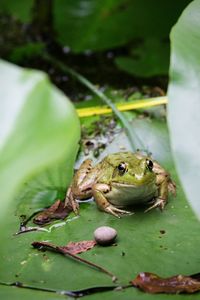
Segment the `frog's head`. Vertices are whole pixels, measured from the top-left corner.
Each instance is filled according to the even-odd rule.
[[[112,154],[107,157],[107,161],[110,167],[110,174],[109,178],[110,183],[116,183],[136,186],[140,185],[144,185],[149,183],[155,180],[156,175],[153,171],[153,162],[150,157],[138,155],[137,153],[125,152],[116,153]]]

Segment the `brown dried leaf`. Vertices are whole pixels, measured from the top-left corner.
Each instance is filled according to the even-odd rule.
[[[96,245],[96,241],[92,240],[88,240],[90,241],[71,242],[70,242],[65,246],[59,248],[62,248],[63,252],[69,252],[73,254],[76,254],[84,252],[91,249]]]
[[[55,203],[48,208],[41,212],[37,214],[33,221],[35,224],[42,225],[49,223],[53,220],[58,219],[65,219],[69,214],[72,210],[72,208],[70,207],[65,207],[65,205],[63,201],[59,200],[58,199]]]
[[[170,294],[183,293],[194,293],[198,291],[200,291],[200,281],[196,279],[189,276],[178,275],[167,278],[162,278],[155,274],[146,272],[142,272],[144,273],[139,273],[136,278],[132,281],[131,282],[132,285],[139,288],[144,291],[150,293],[166,293]]]

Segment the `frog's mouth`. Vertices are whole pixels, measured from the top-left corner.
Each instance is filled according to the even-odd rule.
[[[125,187],[130,188],[130,187],[134,188],[138,188],[137,187],[142,185],[137,184],[139,185],[133,184],[131,184],[123,182],[112,182],[112,186],[119,187],[123,187],[121,188]]]

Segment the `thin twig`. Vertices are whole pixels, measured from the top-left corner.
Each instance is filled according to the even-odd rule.
[[[112,277],[112,281],[115,282],[117,279],[117,277],[113,274],[107,270],[100,266],[91,262],[76,255],[71,253],[65,249],[66,250],[61,249],[63,248],[46,242],[33,242],[32,245],[35,248],[39,250],[48,250],[63,254],[63,255],[71,258],[75,260],[83,263],[93,267],[106,274]]]

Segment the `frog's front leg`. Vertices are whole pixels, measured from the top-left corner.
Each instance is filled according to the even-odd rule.
[[[168,200],[168,195],[170,191],[175,197],[176,193],[176,186],[175,184],[170,177],[170,174],[163,169],[157,162],[155,162],[153,171],[156,173],[156,184],[158,187],[158,195],[153,205],[148,208],[145,212],[146,212],[154,208],[159,207],[161,211],[162,210],[163,210]]]
[[[92,160],[88,159],[82,163],[80,167],[76,172],[73,179],[72,183],[68,189],[66,193],[65,200],[65,206],[71,206],[75,214],[79,214],[79,207],[78,203],[75,199],[86,199],[92,196],[91,189],[90,184],[91,186],[91,182],[87,178],[88,173],[91,170],[92,166]],[[87,179],[87,183],[86,184],[86,179]]]
[[[157,184],[159,188],[158,189],[158,196],[155,201],[154,201],[152,206],[145,210],[145,212],[147,212],[154,208],[159,207],[161,211],[163,210],[167,202],[168,196],[168,181],[166,177],[161,175],[157,177]]]
[[[120,218],[120,215],[123,214],[131,214],[131,212],[120,209],[109,203],[104,194],[108,193],[110,190],[110,186],[106,184],[101,183],[97,183],[92,186],[92,190],[93,196],[99,209],[115,216],[116,217]]]

